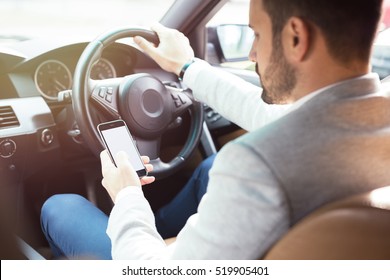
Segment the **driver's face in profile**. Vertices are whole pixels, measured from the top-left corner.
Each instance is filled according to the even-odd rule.
[[[281,38],[280,36],[274,36],[272,30],[272,24],[271,19],[263,7],[262,0],[252,0],[250,3],[250,13],[249,26],[254,30],[254,39],[251,51],[250,52],[249,59],[256,63],[256,72],[258,73],[263,90],[262,94],[262,98],[266,103],[275,104],[280,104],[287,103],[296,84],[296,73],[294,69],[289,63],[286,58],[283,49]]]

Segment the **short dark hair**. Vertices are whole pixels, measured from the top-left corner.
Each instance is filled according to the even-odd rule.
[[[376,35],[382,9],[382,0],[263,0],[263,6],[271,19],[274,38],[279,36],[288,19],[293,16],[299,17],[306,21],[319,27],[324,35],[328,48],[333,57],[343,62],[347,62],[355,59],[359,59],[363,61],[368,61],[370,57],[371,48]]]

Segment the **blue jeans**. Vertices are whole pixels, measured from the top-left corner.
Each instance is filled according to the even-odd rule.
[[[41,226],[55,258],[61,258],[65,257],[73,259],[111,259],[111,242],[106,232],[109,217],[82,196],[74,194],[59,194],[51,197],[44,203],[41,212]],[[206,192],[208,181],[208,174],[214,160],[215,154],[203,161],[183,188],[170,203],[159,209],[155,214],[156,223],[157,229],[163,238],[176,236],[183,227],[190,216],[197,212],[198,205],[202,197]]]

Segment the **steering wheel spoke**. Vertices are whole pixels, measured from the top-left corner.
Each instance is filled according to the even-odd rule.
[[[153,171],[148,174],[150,175],[158,177],[163,177],[169,175],[175,171],[177,166],[184,163],[185,159],[182,157],[176,157],[171,161],[167,163],[163,161],[160,157],[160,153],[161,137],[152,140],[142,139],[135,139],[136,144],[141,156],[142,155],[148,155],[151,160],[149,161],[153,166]]]
[[[140,155],[146,155],[150,157],[148,158],[155,159],[159,158],[160,154],[161,137],[157,137],[159,138],[148,140],[150,139],[143,139],[139,138],[135,139],[136,144],[138,149],[140,153]]]

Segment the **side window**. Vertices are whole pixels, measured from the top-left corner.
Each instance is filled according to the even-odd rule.
[[[206,58],[211,64],[225,67],[252,70],[254,70],[254,64],[248,58],[253,39],[253,31],[248,27],[249,17],[249,0],[229,0],[207,24],[208,40],[207,54]]]

